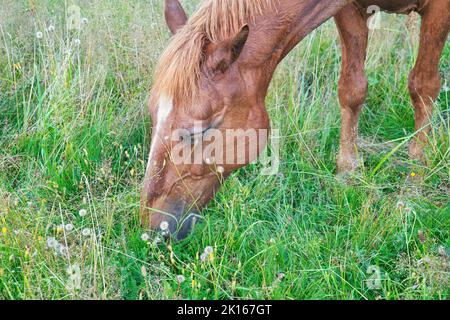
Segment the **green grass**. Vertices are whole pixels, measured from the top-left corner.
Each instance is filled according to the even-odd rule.
[[[361,120],[360,151],[364,164],[358,175],[345,182],[335,176],[340,122],[336,88],[340,65],[340,49],[336,30],[331,20],[306,38],[280,66],[275,76],[266,102],[274,126],[281,131],[281,169],[277,176],[262,176],[259,165],[252,165],[234,174],[204,213],[205,221],[184,242],[155,244],[140,239],[144,232],[139,223],[139,193],[148,153],[150,124],[146,103],[155,64],[169,37],[162,16],[161,1],[80,1],[82,16],[88,19],[79,32],[65,30],[67,1],[37,1],[33,11],[29,1],[5,0],[0,12],[0,299],[195,299],[244,298],[267,299],[448,299],[449,213],[449,128],[448,89],[443,89],[437,102],[426,166],[408,161],[406,140],[413,132],[413,113],[407,89],[407,76],[415,60],[418,44],[411,42],[405,26],[405,17],[383,15],[382,29],[372,33],[367,65],[370,93]],[[441,62],[443,84],[448,88],[450,69],[450,47],[447,43]],[[373,289],[369,284],[374,266],[381,271],[381,287]],[[62,255],[47,247],[47,241],[53,237],[67,248]],[[214,253],[206,263],[198,258],[208,245],[214,247]],[[67,232],[59,226],[70,223],[75,227]],[[190,13],[198,2],[193,0],[187,8]],[[179,285],[177,275],[184,275],[186,281]],[[53,32],[43,32],[50,24],[56,27]],[[79,209],[87,210],[87,216],[79,217]],[[36,38],[37,31],[45,33],[41,39]],[[74,277],[78,267],[82,278]],[[413,171],[420,179],[411,179]]]

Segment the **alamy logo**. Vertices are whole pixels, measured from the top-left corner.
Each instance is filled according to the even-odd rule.
[[[278,173],[280,164],[279,157],[280,144],[279,139],[279,130],[275,129],[213,129],[203,130],[200,124],[196,124],[193,130],[179,129],[172,131],[171,136],[164,139],[170,140],[171,148],[171,161],[176,165],[204,165],[202,164],[222,166],[225,165],[237,166],[244,165],[248,163],[258,163],[263,166],[262,175],[273,175]],[[192,134],[192,132],[200,132],[197,134]]]

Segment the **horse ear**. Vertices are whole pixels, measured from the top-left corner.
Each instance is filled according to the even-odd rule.
[[[210,48],[207,51],[207,64],[208,68],[214,72],[225,72],[233,63],[237,61],[247,41],[249,34],[249,29],[248,25],[244,25],[241,29],[232,39],[226,40],[218,44],[210,44]]]
[[[188,19],[186,13],[181,5],[178,0],[165,0],[165,8],[164,10],[166,22],[172,34],[176,34],[178,30],[182,28],[186,23]]]

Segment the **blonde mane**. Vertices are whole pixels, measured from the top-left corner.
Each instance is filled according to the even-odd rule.
[[[183,28],[175,35],[162,55],[156,68],[154,84],[154,91],[159,96],[172,97],[186,103],[192,102],[193,97],[197,96],[199,88],[199,80],[205,42],[219,42],[231,38],[247,23],[258,14],[278,0],[206,0]]]

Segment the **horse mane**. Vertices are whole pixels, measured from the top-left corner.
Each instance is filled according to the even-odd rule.
[[[236,34],[243,26],[278,0],[206,0],[183,28],[179,30],[163,53],[156,67],[153,92],[160,96],[171,97],[189,104],[199,92],[199,81],[202,62],[204,58],[204,45],[209,42],[216,43],[230,38]]]

